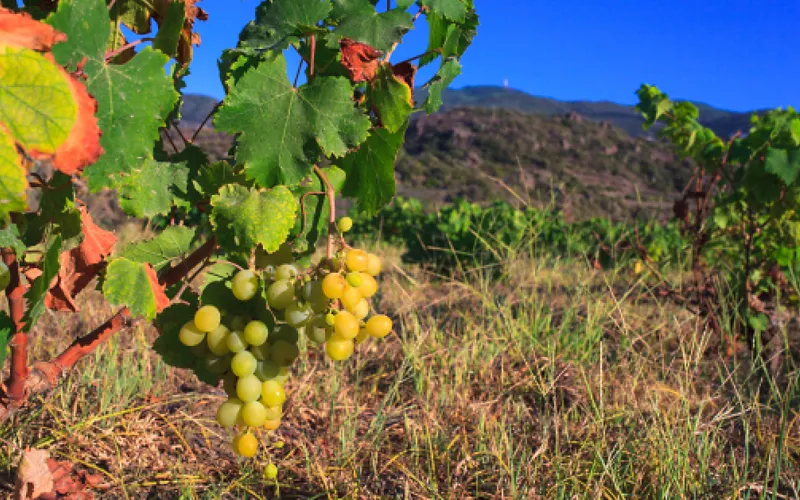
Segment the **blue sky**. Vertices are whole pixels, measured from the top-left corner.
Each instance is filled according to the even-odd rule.
[[[703,102],[725,109],[747,110],[800,104],[800,1],[789,0],[475,0],[481,20],[478,37],[463,60],[464,74],[454,83],[455,88],[471,85],[501,85],[508,79],[509,86],[537,95],[567,100],[607,100],[624,103],[635,103],[634,91],[644,82],[657,85],[672,97]],[[223,97],[215,62],[222,50],[235,45],[241,27],[252,18],[258,0],[204,0],[198,4],[209,13],[209,21],[196,23],[203,42],[196,52],[187,92]],[[407,47],[392,58],[395,62],[425,51],[426,26],[422,23],[408,37]],[[422,72],[420,82],[430,75],[430,70]]]

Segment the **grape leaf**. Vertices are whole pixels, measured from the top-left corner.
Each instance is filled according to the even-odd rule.
[[[412,89],[407,83],[396,76],[388,63],[381,66],[375,79],[371,82],[368,88],[367,96],[380,119],[380,123],[391,133],[397,132],[401,128],[405,129],[408,119],[413,111]]]
[[[206,198],[213,194],[217,193],[223,186],[230,184],[237,184],[248,185],[245,176],[241,173],[235,172],[233,166],[226,162],[216,162],[200,170],[195,178],[191,181],[194,189],[198,194],[200,198]]]
[[[250,22],[241,32],[240,37],[239,49],[246,53],[252,53],[256,51],[281,50],[296,42],[305,34],[317,30],[316,25],[327,16],[331,8],[330,2],[325,0],[266,0],[257,7],[255,20]]]
[[[185,9],[183,1],[170,1],[163,9],[163,18],[159,24],[159,28],[153,43],[154,47],[167,55],[173,57],[177,54],[178,46],[184,26],[185,18]]]
[[[295,222],[297,203],[288,188],[280,186],[264,192],[238,185],[227,185],[221,189],[219,193],[211,198],[212,212],[211,221],[221,246],[231,250],[249,252],[260,243],[267,252],[275,252],[286,239]]]
[[[343,38],[340,43],[341,51],[341,65],[345,68],[349,75],[351,82],[356,83],[374,80],[376,76],[380,63],[381,52],[366,44],[356,42],[348,38]]]
[[[419,61],[422,66],[426,65],[441,56],[443,61],[452,57],[458,59],[463,55],[472,42],[477,33],[477,28],[479,24],[479,18],[471,7],[462,23],[450,22],[445,16],[438,12],[429,12],[426,17],[429,28],[428,54]]]
[[[23,212],[27,206],[26,190],[28,186],[26,178],[26,171],[23,166],[12,137],[0,129],[0,221],[7,220],[9,212]]]
[[[61,251],[61,246],[62,240],[60,235],[56,235],[50,238],[47,247],[40,264],[41,275],[32,282],[29,289],[25,292],[24,297],[26,300],[26,311],[21,321],[25,324],[25,328],[28,332],[34,327],[36,322],[45,309],[45,298],[53,280],[57,276],[59,269],[59,258]]]
[[[96,163],[87,168],[85,173],[91,190],[96,191],[104,187],[116,187],[118,174],[130,172],[146,159],[152,159],[153,145],[159,137],[159,128],[173,108],[178,96],[164,68],[169,57],[149,47],[143,48],[125,65],[113,65],[105,63],[105,49],[111,27],[107,6],[103,0],[60,0],[57,11],[48,18],[48,23],[67,34],[67,41],[54,47],[53,54],[59,63],[74,68],[85,59],[83,70],[87,77],[87,87],[97,100],[98,106],[97,114],[102,132],[101,144],[105,152]]]
[[[307,243],[309,253],[313,253],[316,248],[316,244],[323,234],[327,234],[328,225],[329,205],[327,195],[308,195],[303,201],[305,212],[305,232],[303,236]],[[318,176],[312,175],[302,184],[292,190],[299,202],[305,193],[314,192],[326,192],[326,186]],[[340,193],[345,180],[345,172],[336,166],[332,166],[323,170],[335,192]],[[302,213],[296,222],[291,234],[299,235],[303,227]]]
[[[431,114],[437,111],[443,103],[443,92],[454,80],[457,76],[461,74],[461,65],[456,59],[450,59],[445,62],[437,73],[426,85],[428,88],[428,95],[424,105],[427,113]]]
[[[343,158],[339,164],[347,175],[343,190],[343,195],[357,199],[356,209],[361,213],[372,214],[390,202],[395,193],[396,185],[394,170],[397,155],[403,143],[407,124],[393,133],[384,128],[374,129],[365,143],[356,151]]]
[[[46,189],[42,189],[39,203],[40,223],[47,223],[55,225],[55,229],[60,233],[65,241],[81,235],[81,213],[75,203],[74,189],[71,178],[65,174],[57,171],[49,181]]]
[[[170,303],[164,292],[164,287],[159,284],[152,266],[147,263],[140,263],[121,257],[113,260],[107,265],[105,280],[102,287],[103,293],[108,302],[115,306],[127,306],[133,316],[142,316],[151,321],[160,310],[164,309]]]
[[[332,17],[339,23],[334,32],[339,36],[349,38],[359,42],[365,43],[383,52],[390,50],[394,44],[400,42],[404,34],[413,28],[412,16],[402,8],[393,9],[379,14],[373,4],[368,0],[335,0]]]
[[[3,366],[7,353],[7,348],[12,335],[16,332],[16,328],[10,317],[4,312],[0,311],[0,366]]]
[[[119,255],[132,261],[151,264],[158,271],[175,259],[189,252],[195,237],[195,230],[184,226],[170,226],[151,240],[129,244]]]
[[[341,157],[366,139],[370,123],[368,117],[356,109],[352,100],[352,86],[346,78],[319,77],[297,89],[292,86],[287,77],[285,60],[282,54],[269,56],[240,79],[226,98],[214,121],[217,130],[241,134],[237,139],[236,160],[245,164],[246,174],[262,186],[269,187],[280,183],[290,185],[297,183],[309,174],[321,151],[327,156]]]
[[[149,159],[132,169],[128,174],[121,177],[117,184],[120,197],[120,206],[126,214],[136,217],[152,217],[156,215],[168,213],[178,197],[184,197],[187,189],[188,171],[184,163],[159,162]]]
[[[196,309],[187,304],[174,304],[162,311],[155,320],[155,325],[161,333],[153,344],[153,348],[162,358],[166,364],[177,368],[192,369],[200,381],[215,386],[219,383],[219,376],[211,373],[207,370],[202,362],[198,363],[198,358],[192,353],[191,349],[181,343],[179,339],[179,333],[184,324],[193,320]]]
[[[465,20],[467,12],[467,7],[462,0],[421,0],[420,4],[438,13],[449,19],[458,23],[463,23]]]
[[[766,171],[779,177],[788,186],[792,185],[800,173],[800,150],[796,149],[789,151],[784,149],[768,148],[766,153],[764,166]]]
[[[14,250],[15,254],[19,257],[25,252],[26,246],[20,237],[19,227],[15,224],[9,224],[8,226],[0,230],[0,248],[10,248]]]
[[[87,286],[102,269],[106,257],[110,254],[117,240],[114,234],[101,228],[95,224],[85,207],[79,207],[81,218],[81,231],[84,236],[79,246],[61,254],[58,278],[51,288],[45,299],[45,305],[52,310],[77,312],[78,308],[74,301],[74,297]]]

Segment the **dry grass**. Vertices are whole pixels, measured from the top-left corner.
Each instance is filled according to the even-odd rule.
[[[313,349],[294,367],[284,423],[274,435],[263,435],[267,447],[254,461],[237,460],[228,449],[228,433],[214,424],[214,410],[224,397],[221,389],[205,387],[186,374],[165,366],[148,348],[157,332],[138,324],[85,360],[51,397],[31,405],[32,410],[1,428],[0,493],[7,492],[15,463],[25,446],[38,446],[103,476],[99,498],[294,498],[774,498],[797,497],[800,486],[798,398],[795,369],[789,365],[780,385],[746,351],[731,359],[717,357],[716,339],[695,332],[696,320],[682,310],[659,304],[627,273],[591,271],[584,262],[516,260],[507,264],[506,280],[472,277],[458,281],[435,279],[419,269],[402,267],[397,249],[383,249],[391,265],[383,277],[380,308],[395,315],[398,333],[385,341],[370,343],[348,362],[332,365]],[[33,350],[36,357],[56,351],[76,334],[98,323],[110,312],[95,293],[86,293],[80,318],[52,313],[41,323]],[[262,479],[263,467],[272,460],[280,467],[279,484]]]

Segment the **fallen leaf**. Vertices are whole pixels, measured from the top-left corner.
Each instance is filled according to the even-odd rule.
[[[54,487],[53,476],[48,464],[49,453],[45,450],[35,449],[29,449],[24,452],[18,468],[14,493],[15,500],[25,500],[38,498],[40,496],[52,492]]]
[[[348,38],[343,38],[340,42],[340,47],[342,52],[341,63],[348,72],[353,83],[372,81],[376,76],[382,54],[383,53],[366,44],[354,41]]]

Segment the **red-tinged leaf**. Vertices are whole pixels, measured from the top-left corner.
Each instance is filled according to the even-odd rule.
[[[156,312],[159,313],[170,305],[170,301],[165,292],[165,286],[160,284],[155,270],[149,263],[145,265],[146,272],[151,284],[155,298]]]
[[[417,66],[409,62],[402,62],[392,67],[392,71],[395,77],[404,82],[409,87],[411,94],[410,104],[414,106],[413,95],[416,75],[418,68]]]
[[[61,254],[60,259],[60,268],[58,278],[45,299],[45,305],[51,310],[76,312],[78,308],[74,301],[74,297],[83,290],[102,269],[104,260],[111,252],[117,240],[114,234],[101,228],[95,224],[86,209],[81,206],[82,228],[84,238],[79,246]]]
[[[376,76],[380,63],[379,59],[383,54],[367,44],[356,42],[348,38],[343,38],[340,43],[342,54],[341,63],[348,72],[353,83],[372,81]]]
[[[35,20],[28,15],[14,13],[6,9],[0,8],[0,45],[8,45],[22,47],[38,51],[47,51],[55,44],[66,40],[66,36],[48,25]]]

